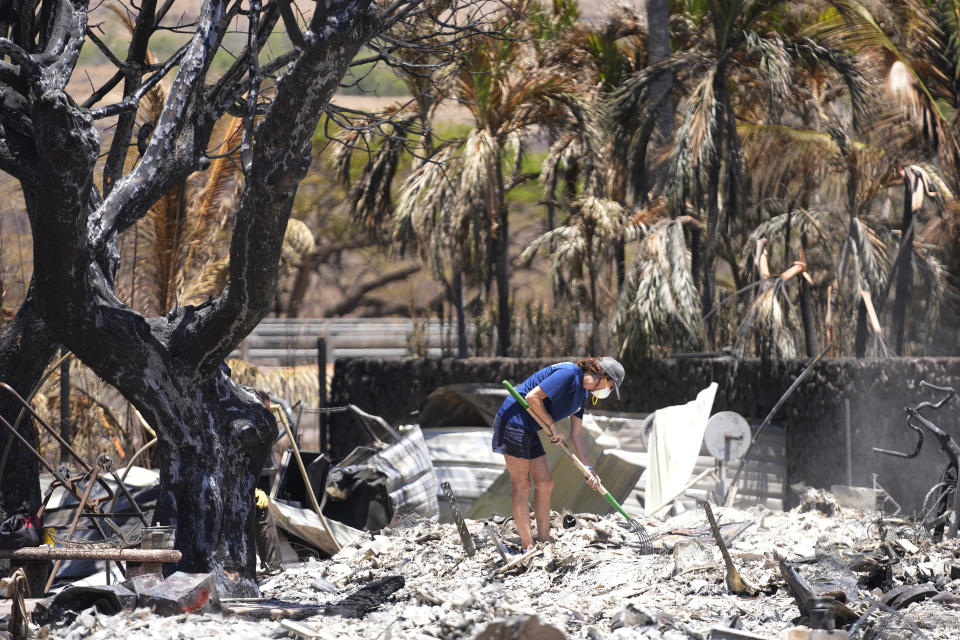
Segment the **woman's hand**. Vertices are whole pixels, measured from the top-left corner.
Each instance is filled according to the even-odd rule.
[[[556,427],[554,424],[554,428],[552,433],[549,437],[551,444],[562,446],[566,447],[566,441],[564,437],[560,431]]]
[[[586,481],[589,487],[595,491],[599,491],[601,483],[599,478],[591,466],[586,466],[587,470],[589,471],[590,475],[586,477]]]

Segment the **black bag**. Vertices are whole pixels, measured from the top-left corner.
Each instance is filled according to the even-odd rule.
[[[25,509],[21,509],[0,524],[0,549],[15,549],[40,545],[43,537],[42,525],[38,517]]]

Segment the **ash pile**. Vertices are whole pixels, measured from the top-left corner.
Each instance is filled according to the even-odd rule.
[[[478,639],[618,639],[723,640],[862,638],[866,640],[956,639],[960,623],[960,542],[952,537],[937,542],[928,530],[908,520],[839,505],[831,493],[796,486],[805,495],[802,505],[786,513],[759,506],[744,510],[728,507],[692,509],[666,520],[637,517],[651,538],[654,553],[644,553],[644,543],[621,517],[587,514],[553,513],[553,542],[519,555],[519,541],[511,519],[464,520],[465,535],[454,525],[414,517],[377,533],[367,533],[331,557],[292,564],[284,572],[261,580],[262,599],[221,600],[216,611],[163,617],[144,607],[107,615],[92,607],[30,630],[38,638],[257,638]]]

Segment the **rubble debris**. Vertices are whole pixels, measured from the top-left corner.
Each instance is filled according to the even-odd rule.
[[[873,514],[877,509],[880,491],[876,488],[844,485],[835,485],[830,485],[830,492],[834,498],[838,505],[860,511],[867,514]]]
[[[798,496],[800,501],[798,508],[801,512],[812,510],[816,510],[828,516],[834,515],[838,507],[836,498],[829,492],[825,490],[810,487],[803,482],[799,482],[790,485],[790,489],[794,491]]]
[[[324,634],[319,630],[296,621],[292,620],[282,620],[281,625],[283,628],[300,637],[305,638],[328,638],[331,636]]]
[[[500,556],[504,563],[508,562],[506,548],[500,540],[493,526],[487,521],[484,526],[492,542],[500,555]]]
[[[121,583],[124,587],[136,594],[138,597],[143,594],[154,588],[163,582],[163,577],[159,574],[141,574],[129,578]]]
[[[813,629],[805,627],[798,627],[793,629],[788,630],[786,640],[846,640],[850,636],[846,631],[834,629],[833,630],[817,629]]]
[[[66,610],[80,612],[93,607],[100,613],[112,615],[126,609],[133,609],[136,605],[138,596],[135,592],[120,584],[111,585],[81,586],[70,586],[59,592],[52,600],[52,604]]]
[[[442,491],[449,504],[451,512],[463,545],[465,552],[468,557],[473,556],[476,552],[476,547],[472,537],[468,530],[454,494],[449,482],[444,481],[441,484]]]
[[[832,596],[823,595],[825,596],[814,596],[808,599],[807,604],[807,611],[811,628],[816,629],[832,630],[836,628],[836,610],[837,600]]]
[[[19,640],[28,637],[28,622],[26,606],[24,596],[27,590],[27,579],[22,568],[14,571],[10,577],[3,579],[6,597],[11,600],[11,612],[9,617],[8,628],[13,640]]]
[[[710,629],[710,640],[771,640],[768,636],[764,636],[744,631],[740,629],[732,629],[732,628],[716,626]]]
[[[712,568],[717,566],[712,550],[695,537],[677,542],[673,547],[674,569],[672,575],[677,576],[702,569]]]
[[[925,583],[920,585],[904,585],[891,590],[884,594],[881,599],[881,603],[897,610],[905,608],[909,605],[926,599],[935,597],[940,591],[931,583]]]
[[[317,605],[306,605],[284,600],[274,599],[256,598],[251,600],[244,599],[238,600],[230,600],[226,599],[221,602],[221,609],[224,613],[239,616],[258,619],[284,620],[300,620],[314,616],[323,612],[324,607]]]
[[[622,627],[638,627],[647,626],[655,624],[655,615],[643,609],[632,603],[631,603],[618,611],[613,615],[610,627],[612,631]]]
[[[335,615],[347,618],[361,618],[372,611],[376,610],[390,595],[404,587],[405,581],[402,576],[389,576],[369,584],[337,603],[326,608],[325,615]]]
[[[220,610],[219,598],[212,574],[176,572],[155,585],[148,587],[138,595],[137,605],[149,607],[161,615],[175,615],[183,613],[215,612]]]
[[[669,554],[641,556],[630,546],[636,538],[617,515],[575,514],[580,526],[564,530],[561,513],[554,513],[551,530],[555,540],[523,571],[497,573],[504,561],[485,535],[477,540],[476,555],[466,558],[454,525],[419,518],[375,534],[367,532],[333,556],[288,563],[286,573],[259,579],[263,600],[223,600],[223,614],[203,613],[164,617],[142,608],[107,617],[96,611],[30,629],[38,636],[53,640],[110,640],[121,637],[137,640],[165,640],[172,637],[236,640],[289,637],[397,640],[473,640],[491,624],[503,631],[505,621],[537,615],[540,626],[552,627],[556,637],[577,640],[709,640],[715,627],[771,640],[786,640],[789,631],[804,632],[798,640],[842,640],[844,623],[838,619],[835,633],[796,627],[797,605],[788,588],[746,599],[729,594],[724,585],[725,569],[712,543],[708,544],[717,566],[675,576],[675,559]],[[910,538],[921,550],[898,558],[888,584],[865,586],[863,566],[888,562],[874,524],[861,513],[842,506],[832,518],[817,511],[773,512],[760,506],[747,509],[711,506],[725,536],[729,522],[754,523],[726,546],[740,573],[758,584],[784,584],[778,571],[779,556],[802,575],[813,578],[817,553],[835,553],[861,581],[845,604],[859,618],[892,587],[931,583],[945,596],[960,597],[960,580],[949,577],[952,564],[960,564],[960,540],[952,539],[936,543],[911,537],[906,524],[886,520],[890,535]],[[960,626],[960,606],[928,598],[895,611],[877,607],[850,635],[852,640],[955,640]],[[322,614],[352,593],[379,580],[402,575],[404,584],[362,617],[327,617]],[[703,511],[690,510],[658,524],[661,531],[696,531],[704,527]],[[519,540],[509,519],[489,521],[505,545],[515,547]],[[466,519],[467,526],[474,531],[489,522]],[[294,622],[315,635],[295,632],[288,624]],[[941,574],[927,579],[924,565]],[[646,612],[654,624],[644,624],[647,618],[629,612]],[[679,541],[699,536],[676,536],[670,549]],[[234,609],[252,612],[233,616]]]
[[[800,620],[810,621],[811,615],[811,603],[821,597],[828,596],[834,600],[834,626],[846,626],[857,620],[858,616],[844,604],[847,599],[846,594],[843,590],[826,592],[816,592],[811,584],[799,574],[793,563],[782,560],[779,563],[780,572],[793,596],[800,613]],[[833,585],[828,580],[824,580],[821,584]],[[823,557],[830,554],[822,554],[816,557]]]
[[[528,561],[536,556],[543,555],[543,548],[537,547],[517,556],[511,560],[505,565],[498,570],[498,573],[506,573],[516,568],[521,567],[525,569],[529,566]]]
[[[705,502],[704,507],[713,535],[723,557],[726,569],[725,582],[729,590],[734,594],[751,596],[756,595],[762,590],[760,588],[746,581],[741,577],[732,560],[718,528],[712,509],[709,502]]]

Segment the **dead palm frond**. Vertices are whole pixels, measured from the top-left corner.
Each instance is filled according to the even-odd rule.
[[[825,132],[775,124],[753,124],[741,123],[738,128],[745,164],[749,168],[757,193],[770,193],[792,184],[797,191],[810,184],[811,179],[818,184],[830,173],[840,159],[840,149],[831,135]]]
[[[207,260],[196,274],[187,280],[178,295],[178,300],[183,304],[200,304],[220,294],[229,281],[230,271],[229,255],[221,257],[212,257]],[[280,273],[289,274],[295,272],[305,258],[315,251],[316,245],[314,236],[305,223],[295,218],[289,218],[284,236],[279,263]]]
[[[783,112],[786,102],[792,94],[793,68],[793,62],[780,36],[774,32],[765,37],[754,31],[750,30],[745,32],[745,49],[748,54],[756,55],[759,59],[756,67],[768,92],[768,110],[773,120],[778,121],[780,116]]]
[[[626,217],[622,206],[615,201],[588,196],[576,200],[573,214],[568,222],[541,235],[530,243],[519,256],[519,262],[527,267],[538,253],[547,252],[552,269],[560,274],[567,273],[573,280],[582,277],[582,266],[588,259],[602,263],[606,260],[616,240],[639,240],[647,230],[643,223],[635,223]]]
[[[890,268],[887,246],[881,239],[876,231],[866,224],[862,218],[854,217],[850,224],[850,239],[856,276],[854,280],[854,285],[858,290],[865,290],[870,292],[874,299],[878,299],[885,288]]]
[[[180,301],[186,305],[197,305],[217,296],[221,293],[229,280],[230,273],[229,256],[211,259],[205,263],[196,276],[192,277],[185,282],[180,294]]]
[[[779,276],[774,278],[768,287],[753,301],[738,330],[738,349],[746,353],[750,344],[754,345],[757,354],[774,359],[792,359],[798,356],[797,339],[799,335],[797,324],[788,296],[785,280]]]
[[[793,209],[791,211],[771,216],[751,231],[747,238],[741,251],[741,255],[746,256],[750,255],[761,238],[766,238],[772,243],[781,242],[788,232],[792,235],[808,234],[813,237],[818,237],[822,243],[830,243],[842,229],[838,228],[842,226],[836,214],[826,211],[799,209]]]
[[[671,159],[669,183],[675,185],[671,191],[670,206],[675,215],[682,215],[686,213],[687,204],[691,201],[699,201],[702,190],[700,179],[700,171],[717,161],[716,156],[719,151],[718,145],[719,141],[715,139],[719,125],[719,106],[714,93],[716,66],[712,65],[692,90],[683,110],[686,114],[677,131]]]
[[[210,275],[203,270],[217,262],[217,238],[231,213],[229,203],[240,185],[238,163],[242,121],[232,116],[219,126],[223,133],[222,143],[210,155],[214,158],[205,172],[195,174],[176,184],[153,205],[145,218],[138,222],[135,231],[138,244],[137,258],[133,267],[136,298],[147,313],[162,314],[177,305],[179,292],[185,289],[210,290]],[[138,109],[137,117],[141,125],[141,134],[149,134],[163,107],[167,95],[161,82],[147,92]],[[114,4],[109,7],[120,18],[131,32],[134,27],[127,12]],[[199,287],[187,282],[194,274],[202,281]],[[154,57],[148,49],[144,57],[148,64],[154,64]]]
[[[613,315],[612,328],[620,357],[632,362],[660,352],[701,349],[704,343],[700,307],[700,299],[691,272],[690,260],[686,247],[681,223],[676,220],[662,220],[651,227],[641,243],[636,257],[628,274]]]
[[[960,140],[950,112],[957,107],[958,96],[949,76],[956,72],[956,44],[960,31],[949,31],[958,24],[949,9],[940,16],[940,22],[930,14],[941,9],[929,3],[911,2],[903,15],[901,47],[891,38],[865,5],[856,0],[834,0],[832,9],[822,15],[820,20],[813,28],[820,38],[837,46],[856,52],[878,51],[883,53],[880,64],[885,77],[887,92],[903,107],[903,113],[914,125],[919,137],[928,140],[937,151],[943,166],[950,168],[950,173],[956,176],[960,159]],[[938,67],[938,60],[949,61],[943,72]]]

